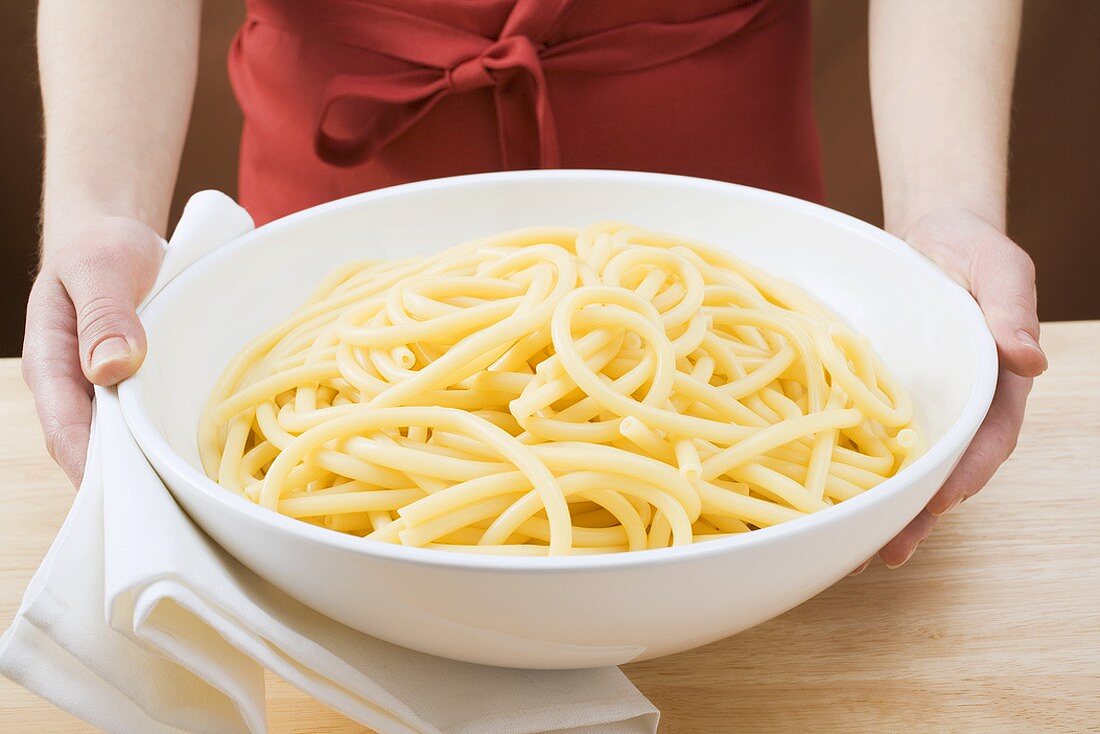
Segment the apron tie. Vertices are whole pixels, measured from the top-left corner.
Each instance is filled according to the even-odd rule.
[[[498,135],[505,168],[536,166],[546,168],[560,167],[560,157],[547,86],[538,51],[527,36],[513,35],[488,44],[481,53],[448,69],[403,71],[392,74],[339,75],[330,82],[324,95],[315,143],[317,152],[321,158],[337,165],[355,164],[371,157],[410,127],[447,95],[493,87],[498,119]],[[522,130],[529,107],[524,98],[532,97],[539,147],[537,160],[531,162],[522,149],[530,146]]]
[[[547,44],[574,0],[517,0],[497,39],[488,38],[437,20],[366,0],[315,0],[307,1],[249,0],[249,18],[295,32],[306,32],[406,62],[408,68],[385,72],[337,74],[330,78],[322,93],[313,144],[318,157],[332,165],[351,166],[374,157],[448,96],[492,88],[497,115],[498,138],[503,168],[558,168],[562,163],[545,71],[612,74],[636,72],[687,58],[737,34],[767,6],[760,0],[748,0],[707,17],[681,22],[641,21]]]

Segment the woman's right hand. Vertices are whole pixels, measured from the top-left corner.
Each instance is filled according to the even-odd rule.
[[[31,389],[49,453],[78,487],[84,472],[91,416],[92,385],[111,386],[134,373],[146,354],[146,337],[135,308],[152,285],[164,253],[163,242],[155,231],[138,220],[104,215],[49,228],[53,243],[47,243],[45,258],[29,296],[22,364],[24,380]]]

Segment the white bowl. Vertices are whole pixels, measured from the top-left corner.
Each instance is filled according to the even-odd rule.
[[[906,244],[867,224],[817,205],[776,194],[721,182],[647,173],[566,170],[488,174],[429,181],[376,191],[333,202],[272,222],[224,246],[183,271],[149,303],[142,316],[149,333],[149,354],[139,373],[120,387],[121,406],[137,441],[178,502],[208,534],[251,569],[306,604],[358,630],[409,648],[460,660],[511,667],[575,668],[617,664],[674,653],[729,636],[778,615],[832,585],[873,554],[918,513],[952,469],[985,415],[996,383],[996,352],[981,313],[969,295]],[[198,416],[221,369],[248,339],[286,317],[330,268],[356,257],[394,258],[430,252],[476,237],[534,224],[579,226],[610,218],[708,241],[805,287],[865,335],[912,392],[931,447],[906,470],[861,496],[806,518],[739,536],[681,548],[608,555],[553,558],[475,556],[369,542],[277,515],[215,485],[200,469],[196,438]]]

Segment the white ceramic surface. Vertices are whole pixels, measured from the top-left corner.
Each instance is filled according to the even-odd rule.
[[[427,653],[486,664],[539,668],[589,667],[662,656],[726,637],[777,615],[829,587],[870,556],[919,512],[955,464],[987,410],[996,379],[996,352],[979,310],[969,295],[908,246],[870,225],[821,207],[784,196],[730,184],[657,174],[576,170],[489,174],[424,182],[372,192],[323,205],[261,227],[206,256],[174,278],[144,309],[150,352],[139,373],[119,388],[125,416],[143,450],[180,504],[218,542],[254,571],[309,605],[358,630]],[[532,224],[583,225],[603,218],[620,220],[712,242],[808,289],[865,334],[912,392],[932,448],[909,468],[868,493],[806,518],[740,536],[683,548],[601,556],[522,558],[474,556],[372,543],[276,515],[216,486],[200,470],[195,439],[198,416],[218,373],[247,339],[285,318],[329,269],[355,257],[393,258],[434,251],[472,238]]]

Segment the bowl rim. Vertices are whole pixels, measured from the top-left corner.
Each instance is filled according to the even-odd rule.
[[[741,200],[764,202],[804,214],[829,225],[846,229],[905,258],[917,272],[937,283],[952,302],[976,339],[977,364],[975,384],[960,415],[937,442],[905,469],[870,490],[823,511],[752,532],[691,545],[623,553],[568,556],[511,556],[454,552],[370,541],[313,525],[267,510],[235,493],[226,490],[177,454],[153,425],[140,400],[140,372],[117,386],[123,416],[139,447],[155,469],[162,465],[225,509],[311,544],[392,562],[469,570],[541,573],[595,571],[612,568],[641,568],[715,556],[746,546],[781,542],[784,537],[810,531],[884,501],[938,469],[959,444],[970,440],[990,407],[997,379],[998,361],[995,344],[978,305],[966,290],[905,242],[870,224],[824,206],[778,193],[733,183],[672,174],[594,169],[554,169],[484,173],[433,179],[379,189],[327,202],[264,224],[224,244],[184,268],[145,304],[141,317],[154,316],[175,293],[201,277],[203,271],[238,248],[320,215],[396,197],[406,197],[442,188],[554,181],[645,183],[735,192]]]

